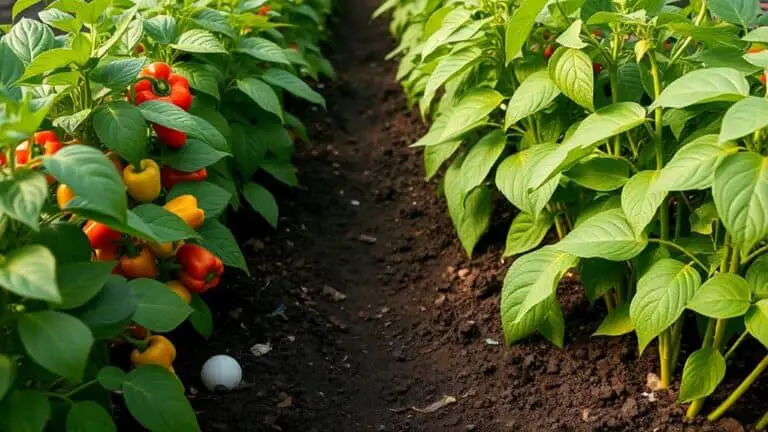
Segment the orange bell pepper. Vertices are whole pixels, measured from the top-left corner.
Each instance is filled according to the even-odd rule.
[[[130,356],[132,364],[136,367],[144,365],[156,365],[170,369],[176,356],[176,351],[175,347],[171,341],[163,336],[153,335],[146,339],[148,343],[147,347],[141,351],[137,348],[132,351]]]
[[[120,258],[120,267],[124,274],[129,278],[145,278],[154,279],[158,274],[158,270],[155,258],[150,249],[146,247],[142,247],[138,254],[134,256],[125,255]]]
[[[190,304],[192,300],[192,297],[190,292],[185,285],[180,282],[176,280],[166,282],[166,285],[186,303]]]

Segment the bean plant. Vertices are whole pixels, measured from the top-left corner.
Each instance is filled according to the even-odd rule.
[[[688,417],[696,416],[725,377],[727,366],[747,338],[754,338],[768,348],[768,107],[765,70],[768,66],[768,17],[761,15],[759,0],[695,0],[685,3],[662,0],[387,0],[375,14],[392,13],[391,30],[400,43],[390,56],[401,58],[397,76],[411,102],[431,124],[428,134],[412,145],[423,148],[427,179],[440,175],[450,216],[468,256],[488,229],[495,205],[514,206],[518,211],[507,233],[505,256],[518,256],[505,277],[501,300],[501,315],[505,340],[511,344],[538,332],[559,347],[564,343],[565,320],[555,292],[562,277],[572,269],[578,269],[588,300],[604,302],[608,312],[595,335],[614,336],[635,332],[640,353],[656,340],[662,389],[671,386],[679,363],[683,363],[678,402],[689,403]],[[711,421],[723,416],[768,366],[768,355],[730,396],[707,415]],[[679,357],[684,326],[699,326],[700,347],[684,360]],[[757,423],[758,430],[768,426],[768,414]],[[556,241],[544,241],[551,231]]]

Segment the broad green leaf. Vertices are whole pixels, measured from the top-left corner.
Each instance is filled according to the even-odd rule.
[[[23,432],[44,432],[51,415],[51,405],[48,399],[43,393],[38,391],[18,390],[9,395],[6,399],[0,402],[0,430],[6,431]]]
[[[507,143],[507,139],[503,131],[496,129],[483,137],[470,148],[462,164],[460,175],[464,182],[464,192],[468,193],[473,189],[483,183],[500,156],[504,150]]]
[[[277,202],[271,192],[261,185],[253,182],[249,182],[244,185],[242,192],[243,196],[255,211],[262,215],[267,222],[274,228],[277,227],[279,216],[279,211]]]
[[[110,275],[116,264],[114,261],[101,262],[93,261],[94,262],[88,261],[59,265],[57,277],[59,289],[62,299],[60,303],[54,306],[59,309],[70,309],[78,307],[84,304],[90,300],[100,292]]]
[[[738,25],[745,29],[756,21],[761,12],[759,0],[709,0],[707,5],[710,11],[722,19],[732,24]]]
[[[548,211],[542,211],[537,218],[528,213],[521,212],[514,218],[507,234],[506,245],[504,253],[505,257],[525,253],[537,247],[541,243],[552,226],[554,222],[553,216]]]
[[[505,61],[508,64],[518,57],[523,46],[528,39],[535,22],[536,18],[546,5],[549,0],[528,0],[520,4],[522,5],[514,11],[514,15],[507,22],[505,26]]]
[[[245,94],[259,106],[266,111],[271,113],[278,117],[284,123],[283,110],[277,95],[271,87],[263,81],[255,78],[244,78],[236,81],[237,88]]]
[[[495,182],[497,187],[511,203],[524,212],[537,216],[546,206],[559,184],[559,175],[552,179],[539,189],[529,192],[527,181],[531,173],[548,153],[547,152],[558,147],[553,144],[537,145],[508,157],[497,167]]]
[[[447,39],[470,19],[471,15],[470,11],[460,6],[458,6],[447,14],[441,24],[440,28],[427,38],[424,43],[421,50],[421,57],[425,58],[445,43]]]
[[[762,299],[768,297],[768,255],[763,255],[759,257],[752,263],[747,271],[745,278],[750,288],[752,293],[754,293],[757,298]]]
[[[645,233],[635,234],[624,213],[618,209],[602,212],[588,219],[576,227],[560,242],[553,247],[559,250],[570,253],[581,258],[601,258],[613,261],[625,261],[637,256],[646,246],[648,241]]]
[[[717,135],[705,135],[690,142],[677,151],[673,157],[661,171],[658,179],[654,185],[654,190],[683,191],[709,189],[714,181],[715,169],[719,163],[729,152],[725,143],[719,142]]]
[[[86,24],[95,24],[100,20],[101,16],[111,4],[112,0],[92,0],[84,4],[77,14]]]
[[[594,73],[592,61],[588,55],[581,50],[568,48],[559,48],[549,61],[549,74],[552,80],[559,89],[567,96],[575,102],[590,111],[594,111]]]
[[[120,20],[110,37],[99,46],[95,54],[95,58],[102,58],[121,40],[124,44],[126,49],[130,51],[137,45],[142,35],[142,18],[134,19],[138,12],[138,7],[135,6],[120,15]]]
[[[203,54],[217,54],[215,53],[227,54],[228,52],[217,38],[211,33],[207,31],[198,29],[193,29],[185,32],[180,36],[177,42],[170,45],[174,49],[190,53]]]
[[[77,383],[82,380],[94,340],[91,331],[83,322],[72,316],[64,313],[51,311],[43,311],[23,314],[18,321],[18,330],[20,338],[27,352],[34,361],[51,372],[64,377],[73,383]]]
[[[730,154],[717,167],[712,188],[714,201],[723,223],[732,237],[733,242],[743,251],[748,251],[768,234],[768,163],[764,157],[752,152]]]
[[[228,19],[229,15],[228,13],[208,8],[206,8],[199,11],[195,16],[194,22],[201,27],[212,32],[222,34],[236,40],[237,36]]]
[[[760,26],[751,31],[744,36],[742,40],[749,42],[762,43],[768,43],[768,26]]]
[[[747,59],[752,58],[753,54],[749,53],[745,55],[741,50],[730,47],[714,47],[696,53],[688,57],[689,60],[699,62],[705,68],[727,67],[736,69],[745,74],[753,74],[763,69],[750,63]]]
[[[14,20],[22,12],[32,6],[41,2],[43,0],[17,0],[12,4],[11,15],[11,19]]]
[[[285,184],[292,187],[297,187],[299,183],[296,173],[295,167],[288,161],[282,160],[275,158],[267,158],[261,163],[260,168],[276,179]]]
[[[610,311],[593,335],[594,336],[620,336],[632,332],[633,328],[629,312],[629,304],[624,304]]]
[[[202,64],[190,62],[181,62],[173,65],[173,72],[187,78],[191,88],[198,91],[214,97],[220,99],[219,84],[213,71],[209,68]]]
[[[30,62],[19,81],[24,81],[39,75],[51,72],[56,69],[65,67],[77,62],[80,58],[77,52],[71,49],[63,48],[56,48],[39,54]]]
[[[83,25],[82,20],[77,18],[70,14],[54,8],[49,8],[39,12],[38,15],[41,21],[56,29],[71,33],[76,33],[80,31]]]
[[[744,315],[750,307],[751,292],[749,284],[740,276],[728,273],[714,275],[701,286],[688,304],[688,308],[706,317],[720,319],[734,318]]]
[[[91,208],[120,221],[125,220],[127,208],[127,200],[125,192],[125,187],[114,165],[105,155],[95,148],[83,145],[71,145],[65,147],[50,157],[44,157],[43,163],[47,170],[59,181],[67,185],[73,190],[77,197],[87,201],[91,204]]]
[[[116,432],[117,430],[110,413],[106,411],[104,407],[93,401],[77,401],[71,407],[66,419],[67,432]]]
[[[503,99],[503,96],[491,88],[481,87],[472,90],[466,93],[450,113],[444,130],[441,135],[441,142],[453,139],[473,128],[476,124],[484,119],[497,108]]]
[[[55,271],[56,263],[55,258],[47,248],[39,245],[28,245],[13,250],[6,255],[0,263],[0,287],[23,297],[54,302],[60,302],[61,298],[55,277]]]
[[[461,144],[461,140],[451,140],[435,145],[425,147],[424,154],[425,178],[426,180],[430,180],[437,172],[445,161],[447,161],[458,149]]]
[[[92,112],[92,109],[85,109],[72,114],[58,117],[53,120],[53,125],[64,130],[67,133],[71,135],[75,135],[80,127],[89,119]]]
[[[658,171],[642,171],[633,176],[626,184],[622,190],[621,197],[621,203],[622,209],[635,233],[642,233],[655,216],[658,209],[663,202],[667,194],[664,190],[660,190],[656,186],[659,180],[660,174]]]
[[[630,168],[623,160],[607,156],[597,156],[588,159],[575,165],[565,173],[565,176],[575,183],[585,188],[602,192],[607,192],[621,188],[629,180]]]
[[[3,37],[3,43],[10,48],[23,63],[26,66],[36,57],[42,53],[51,49],[54,45],[54,35],[50,28],[38,21],[26,18],[23,18],[13,26],[8,34]]]
[[[563,33],[558,36],[556,42],[565,47],[575,49],[582,49],[588,45],[581,40],[580,34],[581,32],[583,23],[581,19],[576,19],[571,24]]]
[[[132,319],[149,330],[159,332],[167,332],[175,329],[193,312],[192,308],[164,284],[154,280],[141,278],[130,281],[129,285],[138,300],[138,306]]]
[[[673,22],[664,26],[669,29],[678,37],[690,37],[707,45],[714,48],[719,47],[726,47],[732,49],[743,49],[746,45],[739,37],[739,28],[729,25],[715,25],[701,26],[687,20],[680,22]]]
[[[689,221],[691,225],[691,231],[703,235],[711,235],[713,232],[713,223],[720,220],[719,219],[715,205],[711,200],[709,200],[694,210],[689,217]]]
[[[198,229],[198,233],[201,235],[202,239],[201,245],[209,250],[220,258],[226,266],[239,268],[248,274],[248,268],[239,246],[236,240],[229,229],[217,220],[209,219]]]
[[[174,42],[178,37],[176,28],[177,24],[174,17],[167,15],[158,15],[143,21],[143,31],[161,45],[168,45]]]
[[[39,224],[40,212],[46,201],[48,193],[48,186],[45,177],[41,173],[28,172],[26,173],[22,172],[14,178],[5,177],[0,182],[0,214],[4,213],[7,217],[21,222],[35,230],[39,230]]]
[[[14,361],[6,355],[0,354],[0,400],[1,402],[13,384],[15,376],[15,372],[16,366]]]
[[[167,199],[170,200],[182,195],[193,195],[198,201],[198,207],[205,211],[205,218],[215,218],[221,215],[226,208],[232,197],[231,193],[211,182],[204,181],[202,182],[182,182],[175,185],[169,193]]]
[[[476,47],[472,46],[465,49],[462,49],[443,58],[432,73],[430,74],[423,94],[419,106],[422,116],[426,116],[430,109],[433,100],[439,89],[447,82],[478,63],[482,55],[482,51]]]
[[[326,104],[323,96],[316,92],[307,84],[295,75],[285,70],[276,68],[269,68],[261,77],[262,80],[271,85],[284,89],[295,96],[326,108]]]
[[[184,388],[176,376],[160,366],[150,365],[140,367],[129,372],[123,384],[123,392],[126,405],[131,414],[146,428],[155,432],[197,432],[201,430],[197,423],[195,414],[184,393]]]
[[[563,348],[564,344],[565,330],[565,319],[561,306],[554,300],[549,311],[538,326],[537,329],[546,339],[559,348]]]
[[[204,338],[208,339],[211,337],[213,329],[213,318],[211,310],[198,294],[193,294],[192,299],[191,306],[194,310],[190,316],[189,321],[197,332],[201,334]]]
[[[199,238],[199,235],[191,228],[177,215],[157,205],[151,204],[142,204],[132,209],[133,213],[146,224],[155,235],[159,242],[164,243]]]
[[[124,159],[135,165],[145,157],[149,151],[148,126],[139,108],[125,101],[115,101],[98,106],[93,115],[93,128],[99,138],[106,147],[114,151]]]
[[[123,90],[129,86],[134,82],[144,66],[147,60],[145,57],[136,57],[138,58],[112,59],[105,61],[90,72],[91,79],[113,90]],[[174,65],[174,72],[178,73],[176,65]]]
[[[168,165],[178,170],[190,172],[199,170],[199,169],[210,166],[229,155],[230,154],[214,149],[209,145],[197,139],[188,139],[185,146],[175,151],[168,151],[164,157],[158,158]]]
[[[550,77],[548,71],[538,71],[526,78],[512,96],[508,104],[505,120],[505,129],[507,129],[519,121],[546,108],[560,95],[560,91]]]
[[[752,305],[745,316],[745,323],[748,333],[759,341],[766,347],[768,347],[768,300],[761,300]]]
[[[641,352],[657,336],[673,324],[681,315],[701,284],[701,277],[692,264],[687,265],[673,259],[666,258],[658,261],[646,272],[638,282],[636,294],[631,303],[630,314],[633,326],[637,334]]]
[[[68,223],[54,223],[42,227],[41,230],[35,233],[30,237],[29,242],[33,244],[41,245],[50,250],[56,260],[56,265],[60,266],[68,264],[90,260],[93,251],[86,236],[80,226]]]
[[[147,121],[187,133],[190,137],[199,139],[219,151],[228,151],[228,146],[225,137],[212,125],[202,118],[192,115],[175,105],[163,101],[155,100],[142,103],[139,108],[142,114]]]
[[[760,97],[749,96],[733,105],[725,114],[722,124],[719,139],[719,143],[738,139],[764,128],[768,125],[768,100]]]
[[[127,375],[123,370],[114,366],[106,366],[98,371],[96,378],[100,385],[107,390],[114,391],[118,391],[122,389],[122,385]]]
[[[111,275],[98,295],[82,306],[69,312],[88,326],[96,339],[110,339],[121,334],[130,320],[137,308],[137,302],[136,297],[125,279],[116,275]]]
[[[468,256],[471,256],[476,244],[489,227],[492,208],[492,202],[490,190],[485,187],[476,188],[468,194],[464,192],[464,179],[460,176],[463,159],[459,158],[453,162],[446,172],[444,180],[444,192],[446,197],[449,213],[460,240]]]
[[[715,348],[708,347],[699,349],[690,355],[686,361],[683,371],[682,381],[678,398],[678,403],[684,403],[689,402],[706,397],[713,393],[725,376],[726,370],[726,362],[722,354]]]
[[[738,101],[749,95],[750,87],[742,73],[735,69],[727,68],[712,68],[710,69],[699,69],[682,76],[667,86],[649,109],[653,111],[656,107],[673,108],[684,108],[692,105],[717,101]]]
[[[614,289],[619,289],[624,282],[627,273],[627,269],[625,265],[597,258],[585,259],[580,261],[579,270],[580,278],[584,287],[588,300],[592,303],[605,294]]]
[[[257,38],[245,38],[240,41],[238,46],[234,51],[246,54],[258,60],[289,65],[290,63],[283,50],[275,43],[267,39],[255,37]]]

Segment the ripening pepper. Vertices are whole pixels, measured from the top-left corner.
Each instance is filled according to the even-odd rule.
[[[109,159],[115,167],[119,175],[122,177],[124,168],[122,161],[122,160],[119,155],[115,153],[110,151],[105,154]]]
[[[549,45],[545,48],[544,52],[544,56],[546,60],[549,60],[552,56],[555,50],[555,46],[553,45]]]
[[[129,195],[136,200],[144,203],[153,201],[160,195],[161,187],[160,169],[157,163],[150,159],[143,159],[140,163],[140,168],[137,170],[134,166],[129,164],[123,171],[123,179],[126,185]]]
[[[43,149],[42,153],[46,156],[52,156],[56,154],[63,146],[56,135],[54,131],[44,131],[38,132],[33,135],[33,142],[39,146]]]
[[[224,267],[222,261],[208,250],[201,246],[194,244],[186,244],[181,247],[177,253],[176,258],[178,262],[182,267],[178,274],[178,280],[191,291],[198,293],[202,293],[217,286],[224,271]]]
[[[24,141],[24,142],[18,145],[15,150],[15,159],[16,165],[24,165],[28,163],[30,159],[30,144],[28,141]]]
[[[258,11],[258,15],[263,16],[269,15],[268,14],[271,8],[267,5],[263,5]]]
[[[164,101],[173,104],[186,111],[188,111],[192,103],[192,96],[190,92],[189,83],[187,79],[180,75],[173,73],[171,66],[166,63],[160,62],[155,62],[145,67],[140,74],[138,82],[134,85],[135,95],[135,104],[140,105],[146,101],[155,100]]]
[[[94,249],[105,249],[116,246],[113,244],[122,237],[122,233],[98,222],[90,221],[84,226],[84,231],[89,240],[90,245]]]
[[[185,194],[186,195],[181,195],[167,202],[164,207],[167,210],[173,213],[186,222],[189,227],[196,229],[202,225],[205,218],[205,213],[203,209],[198,208],[198,201],[193,195]]]
[[[174,256],[183,243],[184,242],[170,242],[161,244],[155,243],[149,243],[148,245],[151,250],[155,255],[156,257],[166,259]]]
[[[153,335],[146,339],[148,345],[144,350],[134,349],[130,356],[132,364],[137,367],[144,365],[156,365],[170,369],[173,362],[176,356],[176,350],[172,342],[163,336],[157,335]]]
[[[199,170],[190,172],[181,171],[165,165],[161,170],[161,178],[163,187],[168,190],[172,189],[175,184],[182,182],[197,182],[207,180],[207,171],[205,167]]]
[[[116,263],[112,270],[112,274],[120,275],[121,276],[126,277],[119,263],[119,251],[117,245],[113,245],[105,248],[95,250],[95,261],[99,261],[101,262],[108,261],[112,261]]]
[[[166,282],[166,286],[172,291],[180,297],[185,303],[190,304],[192,300],[191,292],[180,282],[176,280]]]
[[[152,124],[153,128],[154,129],[158,139],[161,143],[172,149],[180,149],[186,145],[187,137],[186,133],[156,124]]]
[[[62,183],[57,187],[56,195],[57,203],[60,209],[64,209],[69,202],[75,197],[74,191],[68,186]]]
[[[127,255],[123,255],[119,261],[122,272],[129,278],[145,278],[154,279],[158,274],[158,269],[155,261],[155,257],[150,249],[143,246],[135,256]]]

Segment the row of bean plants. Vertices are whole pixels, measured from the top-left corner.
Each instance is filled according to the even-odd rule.
[[[401,58],[397,74],[410,100],[431,123],[430,131],[413,146],[422,147],[428,180],[446,164],[441,184],[458,237],[469,255],[488,229],[495,205],[510,205],[519,210],[508,231],[505,256],[520,255],[509,268],[501,298],[501,315],[506,342],[513,343],[538,332],[557,346],[563,345],[565,320],[555,295],[561,277],[577,268],[589,301],[604,301],[608,313],[595,335],[616,336],[634,332],[641,353],[655,340],[658,348],[661,387],[669,387],[682,363],[679,403],[689,403],[688,416],[695,417],[725,376],[728,366],[744,341],[752,337],[768,347],[768,130],[768,106],[765,71],[768,66],[768,16],[762,15],[758,0],[693,0],[685,3],[660,0],[387,0],[375,14],[392,13],[391,30],[400,43],[390,56]],[[768,355],[745,377],[730,377],[743,382],[718,406],[709,407],[708,419],[717,420],[733,406],[768,366]],[[686,359],[678,359],[684,326],[698,326],[701,346]],[[768,426],[768,414],[757,423],[758,430]],[[551,231],[557,240],[542,244]]]
[[[291,159],[296,140],[308,139],[302,122],[284,108],[288,99],[324,106],[324,99],[306,83],[335,75],[318,46],[326,37],[325,21],[331,9],[330,0],[58,0],[39,6],[39,0],[20,0],[13,4],[14,23],[0,26],[0,291],[0,431],[116,431],[111,402],[118,396],[138,422],[151,431],[184,432],[201,430],[179,379],[174,373],[175,345],[164,335],[188,321],[206,339],[213,333],[212,313],[200,296],[220,283],[225,266],[249,272],[233,233],[222,223],[228,212],[247,204],[273,226],[278,224],[278,208],[273,194],[254,177],[270,184],[299,184]],[[31,7],[45,6],[34,19],[17,17]],[[129,349],[110,350],[116,345],[127,345]]]

